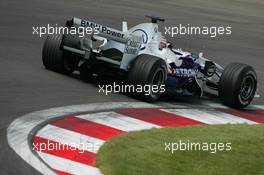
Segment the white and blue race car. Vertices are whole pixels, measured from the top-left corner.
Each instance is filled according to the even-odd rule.
[[[81,78],[88,81],[92,76],[110,71],[116,76],[123,76],[129,84],[139,85],[148,85],[157,86],[159,90],[153,91],[147,95],[142,95],[149,101],[154,101],[158,99],[163,92],[159,89],[163,86],[170,90],[182,95],[203,96],[204,92],[210,93],[218,96],[225,105],[236,108],[243,108],[249,105],[254,98],[257,86],[257,74],[251,66],[239,63],[232,63],[224,68],[212,61],[203,57],[202,53],[196,54],[173,48],[171,44],[167,42],[158,29],[158,21],[164,21],[164,19],[152,16],[147,16],[152,22],[139,24],[129,29],[126,22],[123,23],[121,31],[89,21],[77,18],[73,18],[66,22],[66,28],[77,28],[81,31],[86,30],[93,31],[88,34],[81,37],[79,33],[66,33],[58,35],[49,35],[45,41],[42,52],[42,58],[44,66],[50,70],[65,74],[69,74],[76,70],[80,71]]]

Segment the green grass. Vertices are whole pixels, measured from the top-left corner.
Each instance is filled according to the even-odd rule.
[[[218,125],[214,126],[206,126],[167,128],[147,130],[138,132],[133,132],[121,135],[111,139],[104,144],[99,151],[96,162],[98,166],[104,175],[170,175],[174,174],[187,175],[259,175],[264,175],[264,125],[256,125],[252,126],[246,125]],[[231,142],[231,151],[219,151],[213,154],[208,151],[176,151],[173,153],[165,149],[165,143],[174,142],[179,142],[179,140],[188,142],[226,143]]]

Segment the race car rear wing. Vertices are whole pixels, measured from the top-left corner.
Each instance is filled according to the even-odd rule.
[[[66,22],[66,26],[70,28],[72,27],[76,28],[80,28],[83,30],[89,29],[90,33],[85,33],[85,37],[81,37],[77,34],[73,35],[74,34],[64,34],[62,42],[62,47],[66,50],[82,55],[84,58],[89,59],[91,52],[99,49],[97,48],[93,48],[93,41],[101,37],[104,39],[104,43],[109,40],[124,44],[123,57],[121,62],[117,62],[104,57],[98,57],[98,59],[102,59],[105,61],[119,65],[121,69],[127,70],[129,62],[134,58],[135,58],[140,49],[141,44],[143,40],[142,37],[133,34],[127,30],[127,25],[124,21],[122,27],[123,32],[100,24],[74,17]]]
[[[93,22],[89,21],[74,17],[70,20],[67,21],[66,24],[67,27],[76,27],[76,28],[80,27],[84,28],[88,27],[92,29],[93,31],[92,35],[97,35],[108,39],[122,43],[126,43],[128,38],[131,38],[130,34],[126,33],[128,32],[123,32],[106,26]]]

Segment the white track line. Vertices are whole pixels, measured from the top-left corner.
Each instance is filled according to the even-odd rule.
[[[256,107],[260,109],[264,110],[264,105],[253,105]]]
[[[178,115],[198,121],[208,124],[241,124],[245,123],[250,124],[256,124],[258,123],[245,119],[229,114],[221,112],[215,110],[201,109],[165,109],[162,111],[164,111]]]
[[[140,120],[134,118],[128,117],[124,115],[113,112],[101,112],[103,113],[90,114],[75,116],[79,118],[80,118],[94,122],[104,125],[114,128],[124,131],[128,132],[131,131],[136,131],[154,128],[160,128],[160,126],[153,124]]]
[[[100,169],[91,166],[85,165],[84,164],[73,161],[55,156],[49,154],[43,153],[39,153],[39,156],[48,163],[54,169],[62,171],[70,174],[79,175],[102,175],[99,170]],[[65,166],[66,165],[68,166]]]
[[[218,103],[211,103],[205,102],[207,103],[201,103],[212,108],[219,108],[228,109],[229,107],[222,105],[224,104]]]
[[[99,148],[105,141],[78,133],[76,132],[61,128],[51,125],[48,124],[38,132],[36,136],[37,136],[50,140],[64,144],[74,147],[81,148],[85,150],[90,152],[97,153],[97,152]]]

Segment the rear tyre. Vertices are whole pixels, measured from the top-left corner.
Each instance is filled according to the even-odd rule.
[[[254,98],[257,86],[257,76],[255,70],[250,66],[244,64],[238,63],[232,63],[225,68],[220,79],[219,88],[219,96],[222,103],[228,106],[236,108],[243,108],[249,105],[253,99]]]
[[[90,67],[88,62],[83,63],[80,67],[80,79],[86,82],[88,82],[92,81],[93,76],[93,72],[91,67]]]
[[[42,51],[42,58],[43,64],[47,70],[48,69],[59,73],[65,74],[69,74],[73,72],[77,64],[77,60],[74,59],[71,54],[61,49],[61,44],[63,35],[48,35],[45,41]]]
[[[137,57],[133,63],[130,71],[128,77],[129,82],[135,86],[141,85],[143,87],[143,91],[141,94],[146,100],[151,102],[156,101],[165,90],[165,86],[164,84],[167,78],[167,67],[165,61],[160,58],[154,56],[143,54]]]

